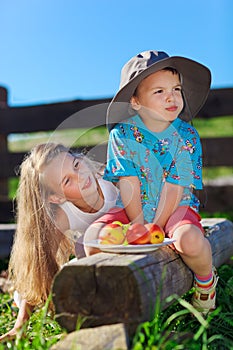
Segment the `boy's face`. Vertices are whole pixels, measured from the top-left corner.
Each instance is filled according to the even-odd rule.
[[[182,110],[184,105],[181,90],[179,75],[167,70],[162,70],[148,76],[148,77],[141,81],[137,88],[136,95],[131,98],[131,104],[134,109],[137,110],[146,126],[151,130],[157,131],[158,128],[162,130],[167,128],[169,124],[177,118]]]

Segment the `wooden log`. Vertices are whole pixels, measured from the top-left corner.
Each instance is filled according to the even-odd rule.
[[[158,298],[162,304],[162,310],[168,306],[164,299],[173,294],[181,296],[191,288],[194,276],[178,255],[170,247],[164,247],[153,252],[144,254],[121,254],[101,253],[79,260],[75,259],[64,266],[55,277],[52,289],[57,321],[69,331],[75,330],[78,316],[83,319],[82,328],[111,324],[120,322],[126,324],[130,330],[134,331],[139,323],[153,318],[155,303]],[[211,244],[213,252],[213,263],[217,267],[227,261],[233,254],[233,223],[225,219],[204,219],[203,224],[207,230],[207,237]]]

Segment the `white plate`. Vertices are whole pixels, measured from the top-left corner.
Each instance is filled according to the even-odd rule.
[[[165,238],[163,242],[158,244],[152,244],[134,245],[130,244],[126,245],[118,245],[100,244],[98,239],[90,242],[84,244],[90,247],[97,248],[104,252],[121,253],[140,253],[154,251],[161,247],[171,244],[176,240]]]

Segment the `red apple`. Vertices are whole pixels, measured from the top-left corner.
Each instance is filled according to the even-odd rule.
[[[150,242],[151,244],[155,244],[162,243],[163,242],[165,237],[165,233],[163,229],[159,226],[153,223],[147,223],[149,224],[145,224],[145,226],[148,230],[150,235]]]
[[[129,244],[145,244],[150,243],[150,235],[147,228],[143,225],[139,223],[132,223],[134,224],[130,225],[126,233],[126,239]]]
[[[123,244],[123,243],[125,239],[125,235],[124,235],[122,226],[121,226],[117,223],[109,223],[111,224],[106,224],[100,231],[99,235],[99,239],[101,244],[114,244],[118,245],[119,244]]]

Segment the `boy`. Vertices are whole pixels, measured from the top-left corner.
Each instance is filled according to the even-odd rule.
[[[116,205],[124,207],[130,222],[154,222],[164,229],[167,236],[176,240],[174,244],[175,248],[189,268],[193,271],[195,291],[192,302],[194,307],[204,314],[215,308],[215,290],[217,282],[216,272],[212,267],[212,254],[210,244],[204,236],[198,212],[199,202],[192,190],[202,188],[201,170],[202,166],[202,156],[200,139],[196,130],[187,122],[197,114],[207,98],[210,86],[211,77],[209,69],[199,63],[183,57],[170,57],[164,52],[146,51],[137,55],[125,64],[122,70],[120,89],[113,99],[108,109],[107,122],[110,132],[108,148],[108,160],[104,178],[118,184],[120,191],[120,197]]]

